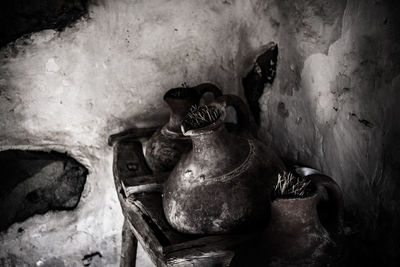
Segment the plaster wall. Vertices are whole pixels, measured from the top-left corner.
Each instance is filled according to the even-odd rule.
[[[67,212],[51,212],[14,225],[0,235],[0,258],[26,264],[54,259],[68,266],[80,266],[83,255],[98,251],[103,255],[98,264],[105,266],[118,266],[122,216],[116,196],[111,173],[112,155],[106,144],[107,135],[133,126],[156,125],[167,120],[167,110],[161,99],[165,91],[184,82],[191,86],[207,80],[218,85],[226,92],[243,95],[241,81],[252,67],[257,56],[271,40],[278,44],[279,52],[277,75],[272,85],[267,85],[259,101],[262,110],[259,138],[273,146],[280,155],[318,168],[338,181],[344,192],[348,218],[361,218],[346,231],[365,233],[365,241],[385,240],[378,251],[386,254],[388,262],[395,259],[400,248],[396,241],[400,216],[396,212],[400,200],[397,193],[400,174],[398,158],[400,125],[397,121],[400,79],[399,12],[396,1],[350,0],[330,1],[326,0],[214,1],[153,0],[148,1],[106,0],[90,4],[88,17],[61,32],[45,30],[17,40],[0,50],[0,144],[2,149],[13,147],[55,149],[69,153],[88,167],[90,171],[82,198],[76,210]]]
[[[102,255],[92,266],[118,266],[123,218],[117,199],[112,176],[112,150],[105,144],[109,135],[134,126],[158,125],[168,120],[167,108],[162,99],[164,93],[170,88],[179,86],[183,83],[193,86],[206,81],[214,82],[226,92],[241,94],[241,76],[237,74],[252,56],[244,57],[248,49],[255,51],[271,40],[269,22],[257,24],[251,18],[257,16],[261,22],[263,15],[255,12],[263,3],[220,1],[186,1],[180,0],[166,1],[156,0],[146,1],[104,1],[90,2],[88,15],[62,31],[46,30],[27,35],[1,48],[0,55],[0,148],[39,149],[52,149],[68,153],[86,166],[90,171],[80,203],[75,210],[66,212],[51,212],[33,217],[24,222],[15,224],[0,234],[0,265],[11,266],[43,264],[63,266],[81,266],[83,256],[98,252]]]
[[[262,111],[262,120],[259,136],[274,147],[285,158],[307,164],[321,170],[339,183],[344,193],[346,212],[347,234],[357,236],[370,250],[359,245],[360,257],[370,264],[392,264],[399,261],[399,218],[398,209],[400,200],[398,192],[400,172],[399,168],[400,164],[397,154],[400,149],[400,123],[397,117],[400,111],[400,107],[397,102],[400,98],[400,65],[399,4],[394,1],[323,1],[276,1],[280,12],[276,19],[281,25],[276,41],[279,47],[279,54],[277,76],[272,86],[266,86],[263,95],[259,101]]]

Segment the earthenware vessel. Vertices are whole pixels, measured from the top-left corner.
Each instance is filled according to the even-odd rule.
[[[319,173],[314,172],[307,176],[314,191],[311,195],[303,198],[278,198],[271,202],[271,222],[266,231],[265,240],[267,247],[271,256],[271,265],[277,264],[301,266],[327,266],[328,263],[332,266],[337,262],[341,253],[341,240],[343,232],[343,200],[340,188],[334,180],[327,176]]]
[[[320,173],[315,170],[302,168],[295,170],[300,174],[311,174],[306,178],[310,180],[310,184],[312,188],[312,193],[305,197],[275,198],[271,204],[271,221],[264,233],[250,243],[242,247],[236,254],[231,263],[231,267],[242,266],[249,264],[249,266],[311,266],[315,267],[320,266],[342,266],[343,252],[343,202],[341,190],[335,181],[329,177]]]
[[[220,96],[221,92],[215,85],[208,83],[204,83],[192,88],[183,87],[170,89],[164,96],[164,100],[168,105],[170,109],[170,117],[168,123],[156,131],[146,144],[145,155],[147,162],[152,171],[157,172],[169,171],[173,169],[183,152],[188,152],[191,148],[191,141],[189,137],[182,134],[181,127],[182,120],[192,105],[197,105],[204,94],[208,92],[212,93],[216,97]]]
[[[267,224],[270,210],[270,195],[277,178],[278,173],[285,169],[283,163],[269,147],[246,135],[248,128],[248,108],[239,97],[232,95],[225,95],[218,98],[216,102],[208,106],[208,111],[217,116],[215,120],[199,128],[191,127],[189,113],[181,125],[184,136],[190,137],[193,143],[193,149],[182,157],[170,175],[164,187],[163,206],[166,218],[172,227],[181,232],[191,234],[215,234],[254,230]],[[231,105],[236,109],[239,127],[241,134],[228,133],[224,126],[225,110],[226,105]]]
[[[327,230],[333,239],[341,239],[343,236],[343,219],[344,207],[343,194],[341,189],[339,185],[330,177],[326,175],[315,169],[307,167],[299,167],[297,166],[295,171],[300,175],[310,180],[310,183],[315,190],[318,195],[318,202],[317,206],[318,216],[322,224]]]

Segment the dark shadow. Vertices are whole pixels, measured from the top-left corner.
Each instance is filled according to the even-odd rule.
[[[50,210],[65,210],[74,209],[79,202],[84,186],[88,172],[86,168],[74,159],[64,154],[56,152],[28,151],[22,150],[9,150],[0,152],[0,230],[6,230],[11,224],[25,220],[35,214],[43,214]]]
[[[276,70],[278,54],[278,47],[275,43],[271,43],[268,47],[266,51],[257,58],[255,63],[252,69],[242,81],[244,89],[245,96],[249,105],[251,111],[257,124],[260,125],[260,112],[261,110],[258,102],[264,91],[265,84],[272,84],[275,78],[276,74]]]
[[[2,0],[0,3],[0,47],[26,34],[46,29],[50,29],[61,30],[69,25],[87,13],[88,0]]]

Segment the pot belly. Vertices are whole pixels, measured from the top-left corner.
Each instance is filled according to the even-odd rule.
[[[164,192],[163,203],[165,215],[169,223],[177,230],[184,233],[195,234],[208,234],[229,233],[241,230],[249,229],[253,230],[266,226],[268,222],[269,212],[270,187],[267,182],[262,179],[258,179],[251,173],[246,173],[239,177],[235,177],[228,181],[208,183],[185,183],[182,178],[175,181],[168,181]],[[252,183],[252,180],[258,180],[258,183]]]

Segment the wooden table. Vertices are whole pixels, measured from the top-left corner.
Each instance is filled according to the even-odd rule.
[[[122,239],[121,266],[127,267],[135,266],[137,241],[139,241],[154,263],[158,266],[228,266],[235,253],[237,247],[255,237],[255,234],[230,235],[196,236],[182,234],[171,228],[164,216],[162,205],[162,186],[169,173],[152,173],[145,161],[142,148],[142,144],[157,128],[140,128],[130,130],[110,136],[108,144],[114,147],[114,157],[113,170],[115,184],[119,199],[125,218]]]

